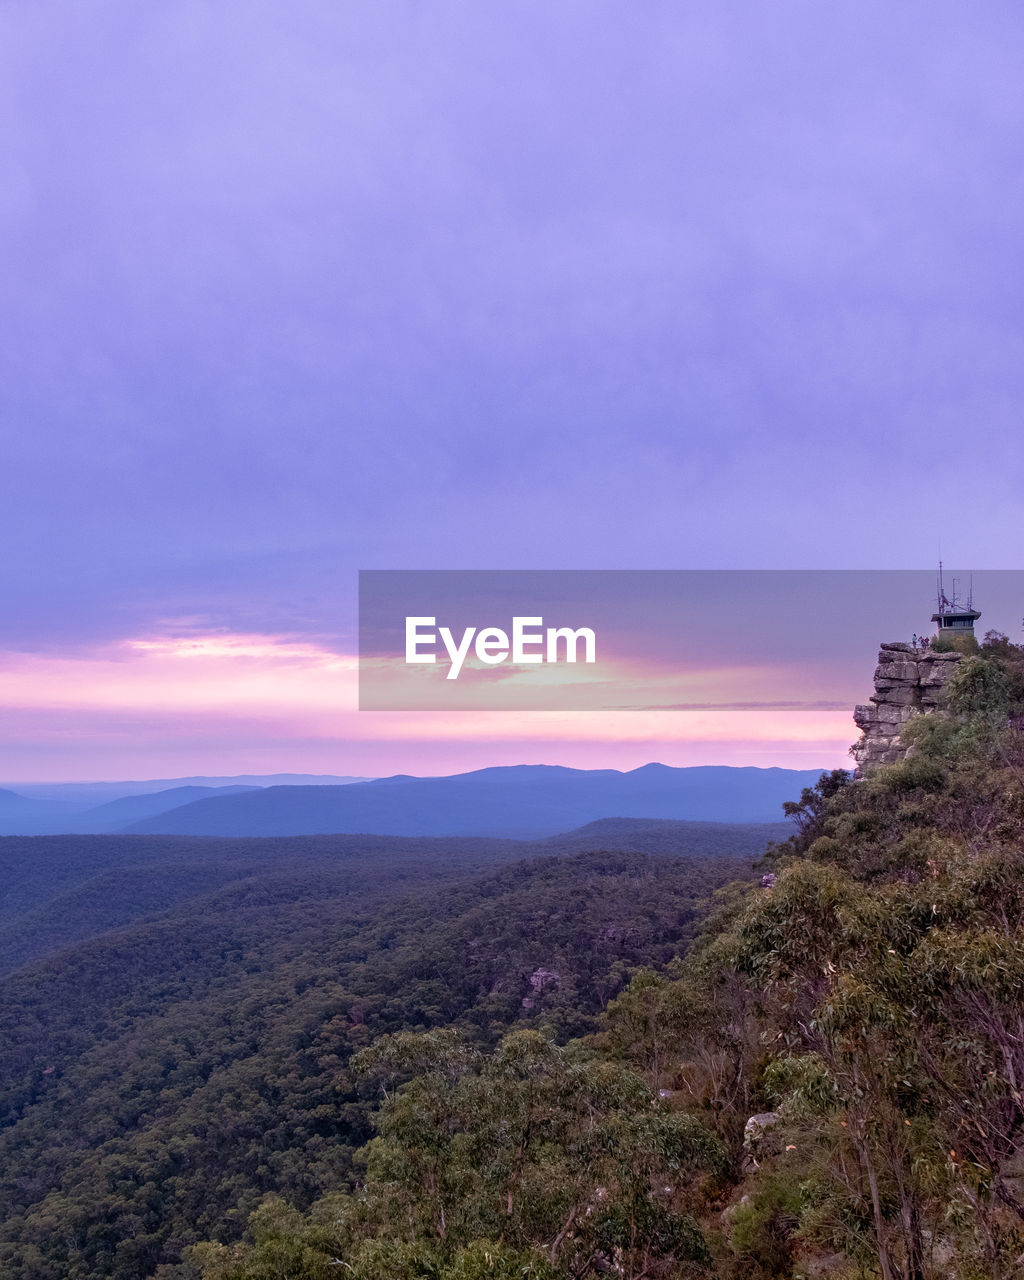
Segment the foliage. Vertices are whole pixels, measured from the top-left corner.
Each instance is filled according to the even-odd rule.
[[[252,1218],[249,1243],[229,1251],[204,1246],[192,1252],[208,1278],[253,1280],[269,1274],[317,1277],[339,1263],[360,1280],[400,1274],[582,1276],[591,1270],[612,1268],[628,1280],[655,1274],[678,1274],[681,1263],[703,1268],[710,1255],[687,1208],[700,1173],[724,1166],[722,1145],[693,1117],[664,1108],[638,1076],[577,1047],[561,1048],[536,1031],[511,1032],[491,1053],[480,1053],[451,1032],[385,1036],[353,1062],[355,1071],[376,1081],[382,1092],[377,1136],[363,1151],[366,1176],[359,1195],[315,1206],[305,1221],[296,1222],[280,1205],[265,1206]],[[317,1232],[326,1215],[334,1219],[331,1233]]]
[[[336,838],[242,842],[145,837],[79,837],[16,841],[18,858],[30,850],[43,868],[51,856],[65,907],[86,902],[74,883],[75,867],[100,878],[105,893],[89,894],[89,912],[106,898],[116,914],[118,883],[128,899],[151,870],[166,885],[160,867],[208,865],[180,906],[82,942],[9,976],[0,986],[0,1273],[15,1280],[108,1277],[130,1280],[179,1264],[182,1248],[203,1239],[235,1241],[263,1197],[276,1194],[301,1209],[326,1193],[355,1185],[354,1152],[371,1137],[376,1096],[349,1071],[349,1058],[381,1034],[458,1025],[467,1043],[485,1049],[512,1027],[543,1027],[558,1039],[586,1033],[636,965],[663,965],[689,944],[711,889],[744,870],[743,861],[593,853],[493,866],[524,848],[511,842]],[[26,866],[17,888],[26,915],[37,920],[47,877]],[[132,848],[140,855],[140,876],[122,876]]]
[[[730,1280],[823,1276],[846,1280],[1012,1280],[1024,1251],[1024,649],[993,633],[956,665],[946,713],[916,717],[904,730],[905,759],[856,778],[836,769],[786,807],[794,834],[770,849],[762,882],[734,881],[735,861],[697,863],[624,854],[540,859],[471,877],[452,865],[431,895],[417,878],[405,900],[370,887],[348,892],[321,867],[219,886],[185,928],[173,912],[131,932],[110,934],[8,979],[6,1186],[12,1209],[4,1271],[18,1279],[315,1280],[347,1270],[358,1280],[624,1277],[663,1280],[711,1274]],[[67,1014],[71,973],[81,989]]]
[[[950,685],[948,715],[920,717],[905,730],[908,758],[858,779],[827,777],[788,808],[798,831],[770,854],[776,873],[760,888],[747,889],[707,922],[707,936],[671,981],[641,977],[609,1007],[606,1047],[665,1079],[672,1072],[691,1083],[690,1099],[728,1140],[737,1122],[707,1061],[712,1044],[739,1043],[732,1070],[749,1082],[731,1093],[735,1104],[774,1106],[770,1140],[749,1138],[733,1167],[742,1194],[729,1214],[722,1274],[797,1275],[815,1250],[837,1274],[845,1267],[895,1280],[1010,1276],[1019,1267],[1024,1229],[1022,1145],[1024,1128],[1024,650],[989,636],[976,654],[964,656]]]

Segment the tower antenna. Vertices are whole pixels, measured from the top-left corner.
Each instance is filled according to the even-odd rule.
[[[961,596],[960,585],[962,580],[954,576],[951,580],[951,589],[948,596],[945,590],[944,563],[940,558],[937,577],[937,609],[931,620],[937,624],[940,638],[954,640],[961,638],[974,637],[974,624],[982,614],[974,607],[973,590],[973,571],[970,576],[966,605]]]

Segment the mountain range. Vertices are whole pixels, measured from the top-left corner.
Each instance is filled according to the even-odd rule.
[[[367,779],[330,775],[275,774],[226,777],[197,777],[141,781],[66,782],[17,784],[0,788],[0,835],[25,835],[120,832],[130,823],[200,798],[269,786],[292,785],[314,786],[325,785],[338,786]]]
[[[608,817],[758,823],[780,820],[782,803],[816,781],[821,771],[717,766],[678,768],[652,763],[631,771],[574,769],[557,766],[529,765],[490,768],[444,777],[427,778],[402,775],[339,787],[271,787],[239,794],[210,796],[133,823],[125,829],[138,834],[261,836],[339,833],[420,836],[492,836],[533,840]]]
[[[139,791],[143,784],[61,784],[0,791],[0,835],[115,833],[235,837],[289,836],[311,834],[366,834],[412,836],[480,836],[535,840],[609,817],[728,823],[767,823],[781,820],[781,804],[815,782],[821,771],[721,766],[674,767],[652,763],[630,771],[577,769],[542,765],[505,766],[440,777],[400,775],[379,779],[306,780],[302,775],[273,775],[266,778],[179,780]],[[303,780],[280,784],[279,776]]]

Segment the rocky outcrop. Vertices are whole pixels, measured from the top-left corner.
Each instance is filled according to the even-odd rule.
[[[539,968],[528,977],[531,991],[521,1002],[523,1009],[527,1011],[534,1008],[539,997],[550,987],[559,987],[561,983],[561,975],[556,971]]]
[[[757,1145],[768,1131],[778,1123],[778,1115],[774,1112],[766,1112],[753,1115],[748,1119],[744,1128],[744,1146],[749,1149]]]
[[[851,750],[860,774],[877,765],[894,763],[904,758],[907,750],[898,740],[904,725],[915,716],[941,710],[945,705],[948,683],[961,659],[960,652],[937,652],[903,643],[881,644],[874,680],[875,692],[867,705],[857,705],[853,718],[863,734]]]
[[[746,1168],[759,1168],[759,1158],[772,1153],[768,1148],[767,1139],[778,1123],[779,1117],[776,1112],[766,1112],[753,1115],[748,1119],[744,1128],[743,1144],[744,1152],[744,1163]]]

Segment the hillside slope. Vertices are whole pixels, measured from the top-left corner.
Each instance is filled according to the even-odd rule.
[[[561,1038],[593,1030],[597,1013],[637,964],[664,964],[690,944],[710,890],[747,869],[734,857],[704,860],[605,853],[540,858],[469,877],[457,857],[409,858],[410,841],[397,856],[280,863],[204,894],[157,918],[115,930],[20,970],[0,983],[0,1266],[10,1280],[135,1280],[180,1257],[183,1246],[209,1233],[237,1237],[247,1212],[269,1191],[302,1203],[352,1178],[352,1150],[368,1138],[375,1097],[360,1088],[346,1067],[350,1054],[381,1033],[453,1024],[484,1045],[512,1026],[544,1026]]]
[[[162,836],[64,836],[0,839],[0,870],[5,890],[0,899],[0,975],[64,948],[169,910],[224,884],[270,873],[287,874],[293,867],[356,875],[364,889],[374,882],[382,892],[461,869],[468,875],[518,859],[596,850],[647,853],[672,857],[753,859],[789,832],[788,824],[721,824],[621,819],[597,822],[585,828],[535,842],[463,837],[317,836],[257,839]]]
[[[608,1006],[600,1033],[564,1050],[546,1038],[512,1034],[484,1053],[455,1024],[449,1033],[384,1036],[353,1064],[381,1091],[375,1138],[356,1159],[362,1171],[356,1195],[341,1185],[304,1215],[272,1201],[252,1218],[247,1243],[230,1248],[210,1240],[190,1257],[203,1280],[328,1279],[341,1264],[352,1279],[543,1275],[548,1280],[607,1274],[675,1280],[824,1280],[1009,1280],[1020,1273],[1024,1235],[1024,648],[992,633],[981,647],[968,643],[939,712],[909,718],[894,757],[856,779],[837,769],[793,799],[796,834],[770,854],[771,874],[722,893],[696,947],[678,965],[639,972]]]

